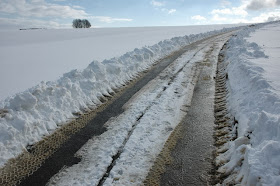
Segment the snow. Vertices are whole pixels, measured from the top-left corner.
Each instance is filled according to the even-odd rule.
[[[280,94],[279,89],[280,91],[279,73],[280,75],[280,65],[279,61],[280,57],[279,50],[279,46],[280,38],[276,37],[274,37],[280,33],[280,29],[279,24],[271,24],[273,25],[268,25],[259,29],[259,30],[251,34],[247,41],[252,43],[253,42],[260,46],[266,55],[270,57],[265,60],[265,61],[261,59],[257,58],[252,60],[252,62],[253,62],[264,69],[263,77],[264,75],[264,77],[275,90],[278,95]]]
[[[48,136],[61,125],[65,124],[74,117],[73,113],[82,112],[88,109],[93,109],[102,103],[99,99],[106,95],[121,87],[130,80],[137,76],[137,74],[145,70],[150,67],[159,59],[188,44],[201,39],[227,30],[227,29],[209,32],[200,34],[178,37],[173,38],[169,40],[165,40],[151,46],[146,46],[141,48],[137,48],[118,57],[103,60],[102,62],[94,61],[88,65],[88,67],[82,70],[73,70],[63,75],[62,77],[55,81],[42,82],[35,86],[8,98],[0,102],[0,127],[1,131],[0,144],[0,167],[2,167],[8,159],[15,157],[25,150],[26,146],[32,144],[41,140],[43,136]],[[19,45],[23,48],[30,49],[30,46],[37,46],[41,45],[41,41],[36,44],[36,38],[37,30],[30,34],[27,32],[25,36],[30,37],[34,35],[34,40],[31,39],[32,44],[25,44],[26,39],[22,39]],[[68,46],[70,41],[64,42],[58,41],[52,42],[54,36],[52,35],[43,39],[46,44],[43,48],[47,46]],[[79,45],[80,39],[74,39],[73,44]],[[12,48],[17,51],[16,43],[10,43]],[[126,42],[118,42],[118,49],[120,44],[126,45]],[[48,30],[40,30],[38,33],[48,32]],[[15,76],[24,79],[20,73]],[[35,53],[32,56],[43,57]],[[74,30],[68,31],[74,33],[79,31]],[[20,59],[24,56],[17,55]],[[92,32],[84,30],[85,33]],[[85,37],[80,40],[89,39]],[[43,65],[41,70],[45,70]],[[77,65],[80,61],[81,60],[77,60]],[[110,43],[103,44],[107,46]],[[55,33],[57,31],[49,31]],[[65,39],[62,35],[62,40]],[[27,62],[23,59],[22,62]],[[30,66],[30,63],[25,64]]]
[[[115,28],[74,29],[46,30],[47,29],[31,30],[0,30],[0,55],[1,59],[0,64],[0,83],[1,87],[0,92],[0,100],[37,85],[42,81],[53,81],[58,79],[64,73],[76,69],[80,70],[86,68],[89,63],[94,60],[102,61],[114,57],[118,57],[129,51],[131,51],[135,48],[140,48],[153,45],[165,39],[170,39],[173,37],[196,34],[226,27],[233,27],[233,25],[210,25],[208,26],[195,26],[173,27]]]
[[[150,67],[159,59],[188,44],[219,32],[197,34],[219,28],[215,26],[206,27],[169,27],[131,28],[63,30],[0,31],[0,55],[1,59],[0,78],[1,85],[0,100],[0,168],[9,160],[24,151],[27,145],[35,143],[74,117],[73,113],[94,108],[101,104],[100,99],[103,95],[107,95],[123,85],[143,71]],[[226,162],[218,171],[232,174],[225,180],[225,184],[232,181],[244,185],[266,185],[273,186],[280,185],[280,84],[279,80],[280,68],[279,36],[280,22],[265,24],[260,24],[242,29],[236,36],[230,39],[226,55],[229,94],[228,99],[229,112],[233,115],[238,122],[232,132],[238,131],[237,139],[226,143],[222,148],[228,150],[217,158],[217,161]],[[104,185],[116,184],[125,185],[129,180],[136,184],[141,184],[152,163],[163,146],[168,136],[178,123],[183,114],[185,107],[190,101],[192,93],[192,66],[195,60],[185,67],[181,66],[183,62],[191,58],[191,51],[182,58],[177,60],[174,67],[169,73],[176,73],[180,68],[184,68],[174,80],[170,87],[166,87],[166,81],[157,78],[140,93],[133,102],[129,103],[125,112],[107,123],[108,130],[100,136],[89,141],[77,154],[83,157],[81,163],[65,169],[58,176],[53,178],[51,184],[67,185],[72,184],[91,185],[97,183],[112,160],[112,156],[122,147],[123,152]],[[123,143],[130,131],[134,131],[124,147]],[[141,161],[135,162],[130,160],[135,156]],[[73,172],[82,169],[86,172]],[[144,111],[145,115],[137,121]],[[197,55],[197,60],[203,55]],[[174,89],[178,90],[175,95]],[[99,168],[93,169],[94,165]]]
[[[280,41],[279,35],[280,29],[280,22],[276,22],[271,24],[262,24],[247,28],[239,32],[236,37],[230,39],[226,53],[226,62],[229,63],[227,69],[229,82],[228,87],[230,93],[228,97],[230,112],[238,122],[237,126],[238,135],[237,139],[226,144],[223,148],[228,149],[228,151],[218,157],[218,161],[229,162],[220,168],[221,172],[229,173],[233,171],[230,177],[226,179],[224,183],[229,183],[232,179],[236,183],[241,182],[242,185],[266,185],[273,186],[280,185],[280,168],[279,164],[280,158],[280,85],[279,81],[280,67],[279,59],[280,57],[279,45]]]

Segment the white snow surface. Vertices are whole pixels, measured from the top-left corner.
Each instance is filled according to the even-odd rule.
[[[115,57],[119,57],[125,53],[135,49],[153,45],[165,39],[170,39],[173,37],[196,34],[226,27],[233,27],[233,25],[210,25],[206,26],[193,26],[171,27],[150,27],[128,28],[105,28],[83,29],[31,30],[0,30],[0,87],[0,101],[17,93],[25,90],[38,84],[42,81],[53,81],[58,79],[64,73],[76,69],[80,70],[86,68],[91,61],[96,60],[101,61]]]
[[[224,183],[228,183],[232,180],[238,183],[241,179],[241,185],[257,185],[276,186],[280,185],[280,89],[279,83],[280,71],[280,22],[276,22],[271,24],[262,24],[240,31],[237,36],[230,39],[226,53],[226,61],[229,63],[227,69],[229,82],[228,87],[230,91],[229,101],[230,111],[238,122],[237,127],[238,135],[237,139],[226,144],[223,148],[230,149],[219,157],[218,161],[225,162],[230,161],[220,168],[220,172],[228,172],[233,171],[233,175],[226,179]]]
[[[87,66],[84,70],[73,70],[65,74],[59,79],[55,81],[43,82],[35,86],[6,99],[0,102],[0,167],[2,167],[8,159],[13,158],[20,154],[27,146],[39,141],[43,136],[47,136],[61,125],[65,124],[74,117],[73,113],[82,112],[83,110],[95,108],[102,103],[98,100],[104,95],[107,95],[115,89],[117,89],[133,78],[139,73],[147,69],[159,59],[184,46],[200,39],[222,32],[229,30],[227,29],[217,31],[213,31],[200,34],[179,37],[175,37],[169,40],[165,40],[151,46],[146,46],[139,49],[137,48],[118,57],[101,61],[94,61]],[[45,38],[46,42],[52,40],[52,38]],[[125,45],[121,40],[118,45]],[[26,38],[21,44],[24,46]],[[9,112],[5,114],[1,114],[1,112]],[[15,43],[10,43],[14,47]],[[55,42],[50,42],[55,45]],[[22,77],[19,74],[17,76]]]

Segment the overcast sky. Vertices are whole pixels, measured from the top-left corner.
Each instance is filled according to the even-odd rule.
[[[262,22],[276,20],[280,19],[280,0],[0,0],[0,29],[7,28],[21,28],[34,27],[57,28],[71,28],[72,20],[76,18],[87,19],[90,21],[93,27],[126,27],[149,26],[177,26],[188,25],[211,24],[251,23],[256,22]]]

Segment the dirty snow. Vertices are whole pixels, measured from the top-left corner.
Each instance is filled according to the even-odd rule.
[[[217,159],[230,161],[220,168],[220,171],[225,172],[232,173],[230,177],[225,180],[225,184],[232,182],[235,183],[241,183],[241,185],[264,185],[275,186],[280,185],[280,90],[280,85],[279,81],[280,73],[280,22],[276,22],[271,24],[262,24],[240,31],[237,36],[232,38],[228,44],[228,48],[226,52],[226,60],[229,64],[227,68],[229,80],[228,86],[230,94],[228,100],[229,102],[230,112],[238,122],[237,126],[238,138],[234,141],[229,142],[225,145],[229,150]]]

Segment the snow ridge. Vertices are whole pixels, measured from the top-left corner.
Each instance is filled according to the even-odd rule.
[[[73,113],[83,112],[83,111],[96,108],[103,103],[100,101],[104,96],[108,96],[134,78],[140,73],[149,68],[161,58],[168,55],[184,46],[204,38],[220,33],[236,29],[234,28],[225,28],[221,30],[208,32],[199,34],[180,37],[175,37],[169,40],[162,41],[152,46],[147,46],[140,49],[137,48],[117,58],[101,61],[93,61],[85,70],[73,70],[64,74],[61,78],[56,81],[50,82],[42,82],[38,85],[23,92],[18,93],[14,96],[6,99],[0,102],[0,167],[3,167],[7,160],[15,157],[25,150],[27,145],[30,145],[41,140],[43,136],[48,136],[58,127],[65,124],[72,119],[76,117]]]
[[[229,82],[228,86],[230,94],[228,98],[230,112],[238,122],[236,126],[238,135],[236,140],[228,142],[224,147],[229,150],[218,157],[218,161],[224,162],[228,162],[219,169],[219,171],[227,174],[232,173],[224,182],[224,184],[235,183],[240,183],[243,185],[280,185],[280,168],[279,164],[280,156],[280,96],[276,94],[271,85],[263,75],[265,70],[251,61],[252,59],[261,58],[263,59],[268,58],[257,44],[246,41],[249,34],[266,25],[267,23],[248,27],[242,30],[229,40],[229,47],[225,53],[226,57],[225,61],[228,65],[227,69]]]

